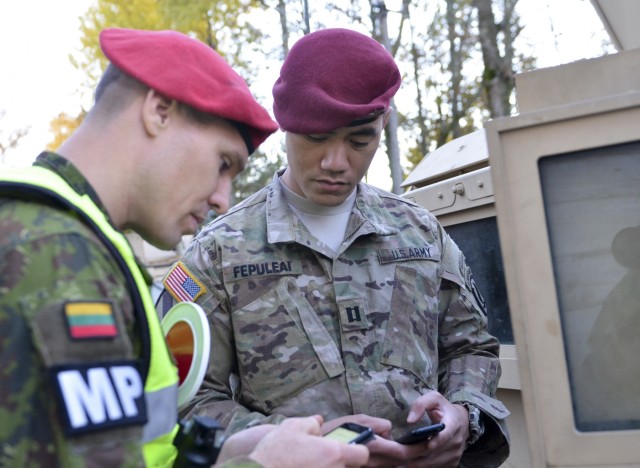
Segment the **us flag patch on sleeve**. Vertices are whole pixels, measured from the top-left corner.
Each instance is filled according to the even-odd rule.
[[[179,302],[189,302],[194,301],[200,296],[206,292],[206,288],[187,268],[182,261],[178,261],[174,266],[164,280],[163,283],[167,291]]]

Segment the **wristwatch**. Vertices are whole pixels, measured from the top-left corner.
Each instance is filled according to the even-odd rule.
[[[215,464],[216,460],[224,442],[225,433],[223,427],[214,419],[207,416],[201,416],[197,415],[192,418],[183,420],[179,422],[179,430],[174,438],[173,445],[177,448],[178,452],[175,460],[173,464],[173,468],[182,468],[209,467]]]
[[[483,420],[482,419],[482,414],[479,408],[476,406],[467,402],[461,402],[460,404],[464,406],[468,410],[469,418],[469,423],[470,435],[466,443],[466,449],[472,445],[480,439],[484,433],[485,429]]]

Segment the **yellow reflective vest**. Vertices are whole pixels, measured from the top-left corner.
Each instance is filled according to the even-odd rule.
[[[59,176],[46,168],[38,167],[29,167],[3,170],[0,174],[0,179],[3,189],[30,200],[54,201],[60,206],[77,213],[102,241],[119,265],[126,279],[131,292],[135,316],[142,333],[142,356],[144,373],[144,391],[148,420],[144,427],[142,439],[144,459],[148,467],[171,467],[178,452],[172,442],[179,427],[177,423],[178,417],[178,372],[172,360],[149,289],[129,244],[124,235],[112,227],[107,217],[88,195],[80,195],[75,191]]]

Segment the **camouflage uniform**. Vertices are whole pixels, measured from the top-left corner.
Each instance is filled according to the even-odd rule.
[[[209,316],[212,339],[211,359],[202,388],[186,411],[214,416],[233,431],[262,422],[277,422],[285,417],[321,414],[328,420],[349,414],[362,413],[391,420],[395,437],[409,429],[406,420],[411,403],[429,389],[438,390],[450,401],[469,402],[480,408],[486,416],[486,434],[466,451],[462,461],[471,466],[498,466],[510,453],[504,421],[509,411],[494,397],[500,373],[498,341],[488,333],[486,314],[463,255],[431,214],[409,201],[361,183],[342,246],[336,255],[316,239],[286,204],[277,176],[273,183],[203,229],[174,268],[180,268],[198,288],[190,292]],[[158,307],[165,313],[179,296],[168,281],[174,276],[170,272],[165,280],[166,290]]]
[[[64,364],[64,357],[73,354],[88,362],[109,359],[133,359],[139,355],[140,341],[134,330],[133,308],[124,275],[106,248],[89,227],[71,213],[44,204],[0,196],[0,367],[2,374],[0,392],[0,466],[82,467],[91,465],[110,466],[143,466],[144,462],[139,441],[143,425],[121,427],[65,439],[59,415],[59,396],[54,394],[47,371],[50,366]],[[63,313],[63,304],[70,300],[103,300],[111,299],[115,323],[120,332],[115,339],[90,339],[72,343]],[[99,208],[103,206],[94,191],[71,163],[52,153],[42,153],[34,164],[48,168],[60,175],[80,194],[87,194]]]

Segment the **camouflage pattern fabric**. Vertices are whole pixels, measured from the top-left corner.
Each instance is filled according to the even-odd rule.
[[[450,402],[467,401],[479,407],[485,415],[486,434],[468,449],[462,461],[469,466],[497,466],[508,456],[509,446],[504,420],[509,413],[494,397],[500,375],[499,342],[487,332],[487,320],[482,301],[475,296],[473,279],[460,251],[431,214],[409,201],[361,183],[343,244],[336,255],[327,249],[292,212],[284,199],[277,174],[272,184],[218,218],[200,232],[183,256],[183,267],[206,291],[196,299],[209,316],[212,339],[211,357],[203,386],[184,414],[206,414],[227,425],[230,433],[259,423],[276,423],[287,417],[320,414],[328,420],[345,415],[363,413],[392,420],[394,437],[409,429],[406,420],[411,403],[429,389],[439,390]],[[159,312],[165,313],[175,301],[166,291],[159,303]]]
[[[0,466],[19,467],[144,466],[140,443],[142,425],[111,429],[67,439],[62,431],[58,403],[60,397],[53,392],[48,373],[50,366],[101,361],[105,359],[132,359],[138,355],[139,342],[134,331],[132,306],[124,277],[117,265],[96,235],[72,214],[47,205],[5,197],[0,199],[0,368],[2,373],[0,391]],[[106,298],[111,301],[114,319],[119,333],[115,339],[93,339],[74,341],[70,338],[68,324],[65,320],[63,304],[69,300],[102,301]],[[71,163],[52,153],[43,153],[35,163],[57,172],[79,193],[89,195],[98,206],[103,206],[87,182]]]

